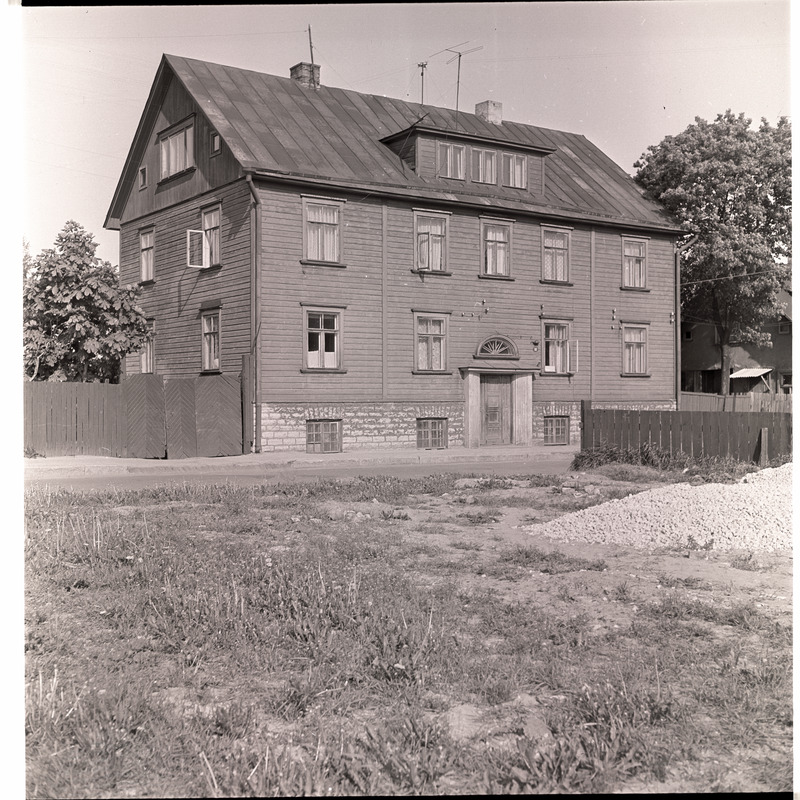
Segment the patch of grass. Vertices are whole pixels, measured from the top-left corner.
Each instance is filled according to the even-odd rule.
[[[499,558],[500,562],[548,574],[558,574],[583,570],[604,571],[607,567],[606,562],[601,559],[591,560],[567,555],[557,550],[546,551],[534,546],[518,546],[501,554]]]
[[[464,540],[460,540],[451,543],[451,547],[458,550],[476,552],[480,551],[484,548],[481,544]]]
[[[734,568],[747,571],[752,571],[763,572],[770,571],[771,567],[757,559],[754,553],[748,552],[735,555],[730,561],[730,565]]]
[[[498,512],[491,512],[483,510],[461,513],[457,515],[457,519],[464,519],[469,525],[476,526],[494,524],[500,520],[501,516]]]

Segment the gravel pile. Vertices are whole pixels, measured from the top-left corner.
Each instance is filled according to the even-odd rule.
[[[562,541],[616,544],[649,551],[666,548],[768,551],[792,549],[792,463],[780,467],[749,474],[735,484],[710,484],[700,485],[676,484],[643,492],[566,515],[546,523],[525,526],[524,530],[532,535],[544,536]]]

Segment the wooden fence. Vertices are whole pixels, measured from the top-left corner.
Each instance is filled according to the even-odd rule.
[[[244,378],[225,375],[201,376],[191,379],[166,380],[155,374],[127,376],[121,384],[26,382],[23,387],[24,407],[24,446],[27,454],[45,456],[78,455],[149,458],[234,455],[250,451],[252,433],[250,429],[249,359],[244,357],[242,374]],[[248,412],[242,415],[243,403]]]
[[[733,394],[725,396],[714,394],[687,392],[680,392],[680,408],[684,411],[715,411],[738,412],[765,412],[792,413],[792,395],[785,394],[761,393]]]
[[[593,409],[590,402],[583,401],[581,449],[591,449],[610,444],[625,449],[637,449],[646,443],[672,454],[684,453],[695,458],[706,457],[729,457],[742,461],[762,463],[781,455],[789,455],[792,451],[792,415],[788,413],[713,411],[646,411]]]

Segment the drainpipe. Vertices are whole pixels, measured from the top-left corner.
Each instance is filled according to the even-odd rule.
[[[253,337],[251,344],[251,353],[253,360],[252,370],[254,383],[253,395],[255,410],[255,424],[253,448],[256,453],[261,453],[261,416],[262,418],[260,377],[261,371],[261,339],[260,335],[261,317],[261,304],[260,300],[261,274],[260,266],[261,260],[261,200],[255,188],[251,173],[246,173],[245,177],[253,200],[253,204],[250,210],[251,222],[251,333]]]
[[[681,317],[680,270],[682,253],[696,242],[698,235],[692,235],[690,239],[682,245],[675,244],[675,330],[676,356],[675,363],[676,367],[675,380],[676,402],[676,409],[681,411]]]

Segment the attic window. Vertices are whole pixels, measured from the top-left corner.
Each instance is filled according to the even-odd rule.
[[[212,131],[210,138],[210,153],[212,156],[218,154],[221,148],[221,144],[220,135],[216,131]]]
[[[193,119],[175,129],[171,129],[168,133],[162,135],[160,139],[160,154],[161,176],[162,180],[194,167],[194,130]]]
[[[516,348],[512,341],[502,336],[493,336],[483,341],[476,352],[475,357],[479,358],[518,359],[518,353]]]
[[[147,187],[147,166],[143,166],[139,169],[138,178],[138,186],[140,190]]]

